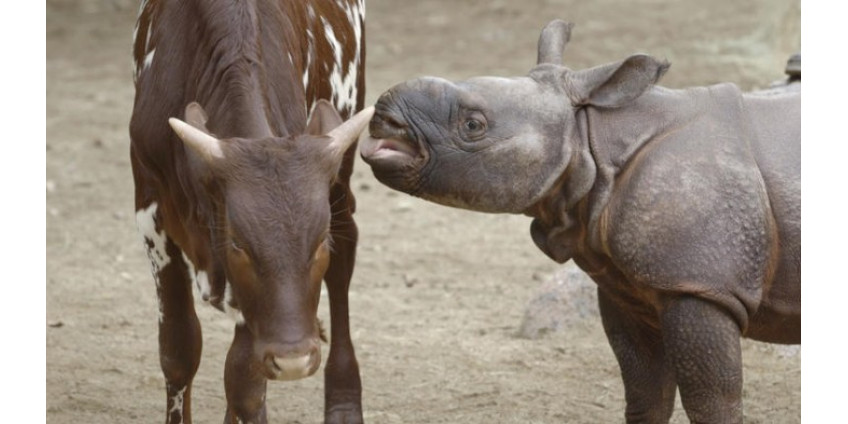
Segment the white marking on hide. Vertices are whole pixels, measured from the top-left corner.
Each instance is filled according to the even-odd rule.
[[[206,306],[211,306],[211,286],[208,273],[202,270],[199,272],[193,263],[183,251],[182,257],[187,266],[189,274],[192,280],[192,285],[195,302],[199,302]],[[228,316],[238,325],[244,325],[244,320],[243,315],[240,310],[231,305],[232,297],[231,284],[226,280],[225,292],[225,296],[223,304],[224,312]]]
[[[146,35],[144,52],[145,51],[146,52],[150,51],[151,46],[150,41],[153,30],[153,21],[151,16]]]
[[[141,237],[149,259],[151,263],[151,271],[153,275],[157,290],[161,287],[159,276],[161,269],[168,265],[171,259],[167,254],[166,250],[167,236],[164,231],[156,231],[156,215],[158,208],[158,204],[154,201],[145,209],[137,210],[136,215],[137,228]],[[164,316],[164,306],[161,297],[159,300],[159,322],[162,323]]]
[[[348,64],[348,73],[343,75],[342,47],[335,34],[331,25],[322,17],[322,21],[328,43],[334,55],[333,68],[329,78],[333,94],[332,100],[337,110],[341,112],[352,112],[356,104],[357,92],[357,68],[361,59],[361,25],[363,18],[362,9],[358,4],[350,7],[345,7],[346,14],[354,32],[355,50],[352,62]]]
[[[309,70],[311,66],[312,60],[312,54],[314,43],[314,36],[310,29],[306,29],[307,37],[307,47],[306,49],[307,53],[306,60],[304,64],[303,77],[303,82],[304,92],[308,91],[307,90],[309,79]]]
[[[169,416],[176,412],[180,414],[180,419],[178,423],[183,423],[183,407],[184,395],[187,387],[183,387],[171,398],[173,405],[168,412]]]
[[[157,272],[171,261],[166,252],[166,246],[167,236],[164,231],[156,231],[156,213],[158,209],[158,204],[154,201],[145,209],[137,211],[136,215],[136,219],[138,231],[143,238],[147,248],[148,254],[155,271]]]
[[[225,292],[223,306],[225,313],[229,316],[235,321],[237,325],[244,325],[245,321],[243,315],[239,309],[235,308],[231,305],[232,301],[232,287],[231,283],[227,280],[225,288]]]
[[[153,59],[155,52],[155,48],[151,50],[145,55],[145,57],[143,63],[143,68],[142,66],[141,72],[142,72],[148,69],[152,64]]]
[[[182,257],[187,266],[189,276],[191,277],[194,297],[195,301],[199,301],[208,306],[212,304],[209,300],[211,297],[211,284],[210,286],[208,275],[206,271],[197,271],[197,267],[193,263],[183,251]]]
[[[138,18],[140,18],[145,8],[148,1],[149,0],[142,0],[140,3],[139,9],[138,10],[136,23],[134,27],[133,36],[133,44],[134,46],[136,40],[140,22]]]
[[[204,270],[197,273],[195,285],[199,293],[199,298],[203,304],[207,305],[211,304],[210,300],[211,296],[211,286],[209,282],[208,274]]]
[[[138,11],[136,22],[133,31],[133,46],[136,45],[137,38],[140,27],[141,19],[142,14],[147,6],[148,0],[141,1]],[[151,13],[148,17],[149,19],[149,24],[147,30],[143,51],[147,54],[150,47],[150,39],[153,27],[153,17]],[[133,56],[133,80],[136,84],[140,74],[146,67],[142,70],[142,64]],[[150,56],[150,60],[152,61],[152,56]]]
[[[188,269],[189,274],[194,280],[196,272],[196,267],[193,262],[192,262],[185,253],[186,252],[182,252],[182,258]]]

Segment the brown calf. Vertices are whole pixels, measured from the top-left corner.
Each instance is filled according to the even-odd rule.
[[[349,331],[347,291],[353,270],[357,231],[352,215],[356,206],[349,187],[356,141],[372,111],[364,111],[342,125],[342,119],[361,109],[364,99],[364,1],[143,0],[134,37],[136,95],[130,129],[137,224],[148,251],[159,300],[159,351],[167,392],[166,423],[191,423],[190,395],[201,352],[201,331],[192,300],[195,296],[236,318],[235,336],[225,363],[226,423],[266,421],[265,392],[267,379],[288,380],[310,376],[319,368],[321,328],[316,317],[322,277],[329,292],[332,338],[325,373],[325,421],[330,422],[361,422],[361,382]]]

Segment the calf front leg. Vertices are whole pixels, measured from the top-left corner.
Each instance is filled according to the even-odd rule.
[[[167,414],[166,423],[178,423],[187,424],[191,423],[191,386],[200,362],[202,346],[201,328],[194,308],[193,295],[187,268],[178,249],[174,246],[175,254],[171,256],[172,262],[159,272],[159,285],[157,292],[160,302],[159,344],[160,356],[160,365],[166,379],[167,401]],[[168,240],[169,247],[174,245]],[[167,249],[171,255],[171,249]]]
[[[673,371],[667,361],[660,334],[657,330],[649,327],[628,314],[621,305],[617,304],[602,291],[598,290],[599,307],[605,332],[619,364],[625,389],[626,409],[626,423],[667,424],[673,412],[676,387]]]
[[[352,216],[353,202],[352,196],[346,187],[335,186],[333,196],[333,217],[332,230],[334,247],[331,256],[329,268],[325,276],[330,302],[331,333],[330,348],[325,368],[325,424],[354,424],[363,422],[361,402],[361,382],[358,365],[350,335],[348,299],[348,291],[354,267],[358,230]]]
[[[263,373],[263,364],[255,357],[253,347],[253,336],[245,325],[236,325],[234,339],[227,354],[224,377],[227,402],[227,409],[224,421],[225,424],[263,424],[267,423],[265,400],[267,385],[267,380]]]
[[[202,346],[201,328],[194,307],[192,289],[187,267],[181,251],[159,226],[162,217],[158,214],[156,203],[151,203],[148,207],[137,212],[137,223],[151,263],[159,304],[159,347],[160,365],[166,381],[166,423],[171,424],[182,423],[186,424],[191,423],[191,385],[199,365]]]
[[[692,423],[742,423],[742,382],[740,332],[739,326],[725,310],[709,302],[689,296],[682,296],[667,300],[662,317],[662,326],[664,345],[675,370],[683,406]]]

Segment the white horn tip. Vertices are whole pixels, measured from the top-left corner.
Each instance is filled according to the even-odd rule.
[[[223,158],[224,154],[218,139],[188,124],[177,118],[172,117],[168,119],[169,124],[175,132],[177,136],[203,156],[209,158]]]

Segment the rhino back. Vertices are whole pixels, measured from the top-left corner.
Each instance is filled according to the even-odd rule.
[[[716,102],[708,111],[678,129],[649,143],[630,159],[615,181],[615,187],[600,225],[601,239],[606,253],[632,284],[666,294],[686,293],[710,300],[726,308],[745,330],[758,309],[770,278],[776,243],[776,232],[766,189],[751,147],[752,133],[743,120],[742,104],[738,95],[726,95],[710,101]]]

